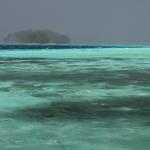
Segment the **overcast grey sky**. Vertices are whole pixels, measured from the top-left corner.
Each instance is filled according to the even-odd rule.
[[[21,30],[28,29],[49,29],[63,33],[67,35],[71,38],[73,43],[83,43],[116,44],[141,44],[150,43],[150,0],[0,0],[0,40],[8,33]]]

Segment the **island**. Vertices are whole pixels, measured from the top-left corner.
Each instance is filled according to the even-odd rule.
[[[43,30],[25,30],[12,33],[10,33],[5,37],[3,41],[6,43],[16,43],[27,44],[31,43],[36,44],[69,44],[70,42],[70,38],[68,36],[61,34],[57,32],[52,31],[47,29]]]

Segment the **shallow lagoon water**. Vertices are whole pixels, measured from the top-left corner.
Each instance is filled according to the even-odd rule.
[[[106,48],[84,49],[73,49],[49,50],[45,49],[41,50],[5,50],[0,50],[0,149],[5,150],[36,150],[101,150],[148,150],[150,147],[149,138],[150,140],[150,48]]]

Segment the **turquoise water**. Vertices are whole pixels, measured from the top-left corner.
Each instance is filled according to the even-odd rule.
[[[1,50],[0,53],[0,149],[5,150],[81,150],[149,150],[150,148],[150,62],[150,48],[121,48],[77,49],[45,50],[29,50],[25,51],[21,50]]]

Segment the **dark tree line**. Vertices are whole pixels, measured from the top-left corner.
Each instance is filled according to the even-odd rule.
[[[54,32],[50,30],[23,30],[25,31],[21,31],[8,34],[4,39],[4,42],[11,43],[15,42],[16,43],[34,43],[45,44],[49,43],[62,44],[66,44],[70,43],[70,38],[65,35],[60,34],[56,32]]]

